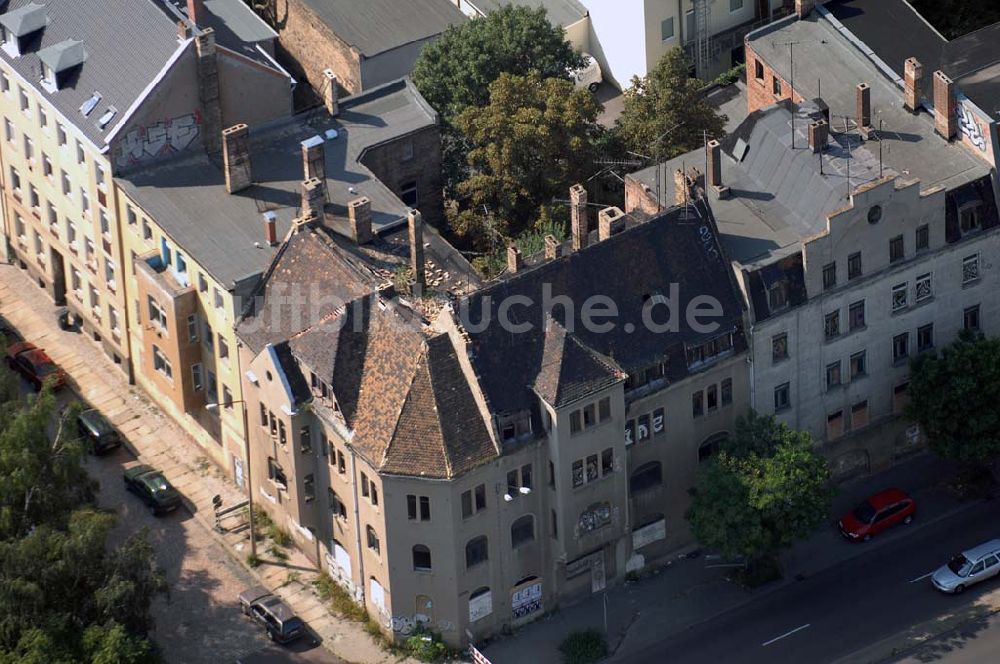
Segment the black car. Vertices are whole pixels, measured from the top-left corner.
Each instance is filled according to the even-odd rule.
[[[95,454],[102,454],[122,446],[121,438],[110,422],[94,409],[82,411],[78,417],[77,422],[79,434],[86,444],[89,451]]]
[[[177,509],[181,504],[180,494],[172,487],[161,472],[147,465],[136,465],[125,470],[123,478],[126,489],[140,497],[154,515],[160,515]]]
[[[305,635],[306,631],[305,625],[280,598],[271,594],[266,588],[258,586],[242,592],[239,597],[242,613],[259,623],[264,627],[272,641],[283,644],[289,643]]]

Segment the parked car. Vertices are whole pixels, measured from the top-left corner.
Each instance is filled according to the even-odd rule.
[[[173,511],[181,505],[181,496],[169,483],[161,472],[147,465],[141,464],[125,469],[123,476],[124,483],[126,489],[136,494],[147,506],[154,516]]]
[[[915,502],[905,492],[892,487],[871,496],[841,518],[838,525],[842,535],[850,541],[868,541],[874,536],[899,523],[909,524],[913,520],[916,510]]]
[[[571,75],[574,80],[576,87],[587,88],[591,93],[596,92],[603,81],[603,75],[600,65],[593,56],[587,53],[581,53],[585,63],[580,69],[572,71]]]
[[[89,409],[80,413],[77,420],[78,429],[81,437],[85,441],[88,451],[94,454],[102,454],[122,446],[122,442],[118,433],[108,420],[95,409]]]
[[[994,539],[954,556],[947,564],[935,571],[931,578],[933,585],[943,592],[951,594],[960,594],[969,586],[995,576],[1000,572],[1000,539]]]
[[[65,374],[49,357],[45,352],[29,342],[22,341],[8,345],[6,360],[9,366],[20,374],[31,383],[36,390],[40,390],[43,384],[48,380],[52,380],[54,389],[58,389],[65,386],[66,380]]]
[[[261,624],[267,632],[270,639],[278,643],[287,644],[303,636],[306,632],[305,625],[280,598],[272,594],[265,588],[258,585],[239,594],[239,600],[243,614]]]

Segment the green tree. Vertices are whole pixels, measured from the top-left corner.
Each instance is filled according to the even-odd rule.
[[[704,145],[705,138],[719,138],[725,134],[726,116],[719,114],[700,92],[705,83],[689,77],[689,63],[680,48],[673,48],[667,52],[645,77],[633,77],[631,85],[624,93],[624,107],[616,127],[627,149],[646,156],[657,162],[669,159]]]
[[[764,417],[752,413],[738,421],[734,438],[725,445],[718,455],[699,469],[696,488],[692,490],[692,503],[687,516],[696,539],[703,545],[730,557],[744,556],[752,563],[773,561],[782,550],[812,533],[828,516],[832,496],[827,462],[813,450],[812,441],[807,433],[792,430],[772,417]]]
[[[1000,401],[1000,340],[964,332],[958,340],[947,346],[940,353],[920,355],[912,364],[908,390],[910,400],[906,412],[908,417],[919,424],[928,439],[931,449],[941,456],[971,465],[985,465],[1000,457],[1000,412],[996,406]]]
[[[457,186],[466,217],[459,216],[459,231],[468,234],[481,232],[482,221],[477,221],[484,213],[490,216],[494,231],[505,237],[517,236],[536,220],[540,207],[551,202],[554,197],[566,198],[569,185],[584,179],[594,172],[592,141],[597,132],[596,123],[599,104],[588,91],[574,88],[573,83],[532,73],[526,76],[501,75],[490,87],[490,102],[483,107],[466,109],[457,120],[457,125],[469,144],[468,161],[473,173]]]
[[[481,18],[450,27],[436,40],[423,49],[413,68],[412,79],[426,100],[442,115],[445,122],[449,124],[470,106],[484,106],[490,99],[489,86],[502,74],[525,75],[533,71],[544,77],[570,78],[567,72],[582,65],[582,60],[565,39],[562,29],[549,23],[544,7],[535,9],[507,4]]]

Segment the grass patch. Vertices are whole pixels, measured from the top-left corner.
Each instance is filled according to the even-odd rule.
[[[323,601],[329,603],[330,609],[337,615],[356,622],[365,622],[368,617],[364,607],[360,606],[343,587],[326,574],[321,574],[313,583]]]
[[[607,656],[608,648],[605,636],[598,630],[593,628],[572,633],[559,645],[559,650],[562,655],[563,664],[592,664],[601,660]]]
[[[267,550],[269,555],[277,560],[282,562],[287,561],[289,556],[284,550],[273,544],[269,545]]]
[[[251,568],[255,568],[259,566],[262,562],[259,556],[253,553],[247,554],[246,562]]]
[[[441,640],[439,635],[429,630],[421,625],[416,628],[411,636],[404,641],[402,649],[406,654],[422,662],[437,662],[452,659],[460,654],[452,650]]]

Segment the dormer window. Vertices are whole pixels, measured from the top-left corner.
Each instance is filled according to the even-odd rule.
[[[26,38],[44,28],[47,23],[47,15],[43,5],[32,2],[19,8],[0,15],[0,38],[3,50],[12,57],[17,57],[21,55],[21,45]]]
[[[86,54],[82,41],[68,39],[46,47],[37,53],[42,66],[42,85],[50,92],[54,92],[62,87],[64,78],[75,68],[80,66],[86,60]],[[81,107],[81,113],[88,115],[100,99],[100,95],[95,92],[93,97]],[[95,96],[94,104],[84,111],[84,107],[91,103]]]

